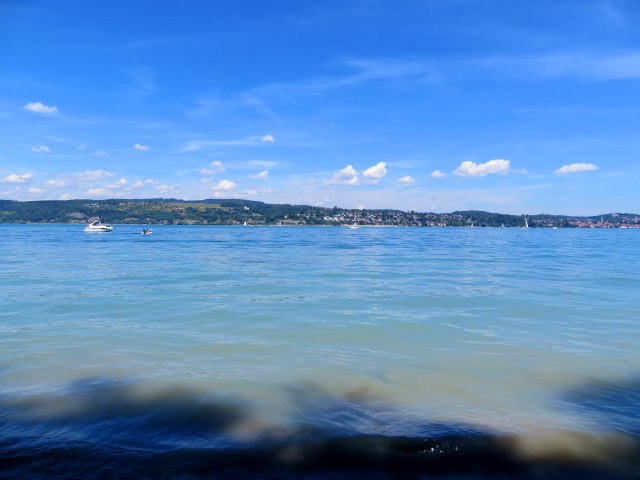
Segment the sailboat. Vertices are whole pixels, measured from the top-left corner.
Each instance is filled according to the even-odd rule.
[[[524,226],[520,227],[523,229],[527,229],[529,228],[527,218],[525,215],[524,220]]]

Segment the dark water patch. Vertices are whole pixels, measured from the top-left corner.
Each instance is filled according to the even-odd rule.
[[[361,435],[274,444],[258,444],[245,448],[209,449],[175,449],[162,452],[150,452],[94,446],[79,443],[60,447],[54,444],[37,449],[21,448],[8,439],[1,442],[0,477],[5,478],[138,478],[142,479],[177,478],[411,478],[502,479],[634,479],[640,475],[637,446],[620,453],[614,462],[572,458],[570,451],[559,455],[545,455],[529,458],[520,455],[510,447],[508,440],[487,436],[465,437],[419,438]]]
[[[596,435],[571,432],[550,432],[527,436],[503,435],[463,425],[421,422],[372,400],[366,392],[353,392],[340,398],[316,388],[293,388],[291,394],[296,397],[290,420],[277,422],[262,421],[250,404],[228,395],[214,395],[184,388],[151,388],[122,379],[93,379],[73,383],[58,392],[34,395],[6,395],[0,399],[0,478],[149,478],[407,478],[610,479],[640,478],[640,444],[637,436],[617,434]],[[366,433],[368,428],[392,433]],[[399,430],[412,432],[406,435],[393,433]]]
[[[595,380],[583,383],[560,396],[560,401],[567,409],[580,412],[592,418],[605,430],[612,430],[627,433],[640,438],[640,376],[613,380]]]

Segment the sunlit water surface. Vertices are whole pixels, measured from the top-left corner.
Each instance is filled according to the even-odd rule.
[[[45,448],[84,442],[104,447],[168,452],[188,448],[216,450],[316,434],[324,438],[360,435],[421,438],[477,433],[521,439],[583,434],[592,439],[614,434],[637,440],[640,430],[640,230],[400,228],[154,226],[152,236],[141,236],[141,226],[119,225],[112,233],[84,233],[80,225],[1,225],[0,230],[0,439],[8,445]]]

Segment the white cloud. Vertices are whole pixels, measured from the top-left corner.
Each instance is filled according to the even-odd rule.
[[[120,189],[124,187],[128,183],[126,179],[127,178],[121,178],[116,182],[107,186],[107,188],[112,189]]]
[[[211,161],[210,167],[212,168],[204,168],[199,170],[200,173],[204,175],[214,175],[218,173],[221,173],[225,171],[225,167],[221,161],[216,160],[212,162]]]
[[[153,185],[157,185],[160,183],[153,179],[146,179],[144,180],[138,180],[132,183],[131,186],[133,188],[142,188],[146,186]]]
[[[463,161],[460,165],[453,173],[454,175],[461,176],[484,176],[488,174],[502,174],[504,175],[508,173],[510,168],[510,161],[502,159],[494,159],[483,163],[477,164],[471,161]]]
[[[257,190],[246,190],[245,192],[244,190],[244,194],[251,196],[259,195]]]
[[[61,200],[70,200],[72,198],[70,194],[66,193],[61,195],[60,195],[58,199]]]
[[[51,152],[51,148],[45,145],[41,145],[39,146],[35,146],[30,149],[34,152],[42,153],[43,152]]]
[[[211,162],[210,166],[216,169],[220,172],[224,172],[225,170],[225,168],[222,162],[217,160],[215,160]]]
[[[58,108],[54,106],[48,106],[40,102],[28,102],[23,108],[26,110],[37,113],[48,114],[54,114],[58,113]]]
[[[102,150],[96,150],[92,155],[96,157],[104,157],[108,156],[108,153],[106,151]]]
[[[147,145],[136,143],[133,147],[135,150],[140,151],[148,151],[152,148]]]
[[[363,171],[362,174],[365,177],[376,183],[382,178],[387,175],[386,162],[380,162],[375,165]]]
[[[224,179],[226,180],[222,180],[214,187],[218,190],[221,190],[226,191],[235,189],[237,185],[234,181]]]
[[[81,151],[86,149],[87,145],[85,144],[81,144],[76,147],[76,148]]]
[[[265,170],[255,174],[251,174],[250,177],[250,178],[257,179],[263,179],[268,177],[269,173],[269,171],[265,169]]]
[[[32,187],[28,189],[29,194],[30,193],[41,193],[43,190],[40,188],[36,187]]]
[[[598,169],[598,166],[592,163],[587,163],[584,162],[580,163],[567,164],[555,170],[555,173],[560,174],[565,174],[582,172],[589,171],[594,171]]]
[[[25,174],[11,174],[5,177],[2,183],[9,183],[14,184],[23,183],[27,181],[32,178],[32,174],[31,173],[27,173]]]
[[[53,187],[61,187],[65,186],[67,182],[65,180],[61,179],[51,179],[53,180],[48,180],[46,183],[46,185]]]
[[[430,176],[433,178],[441,178],[446,177],[446,173],[443,172],[439,170],[436,170],[432,172]]]
[[[260,137],[260,141],[268,143],[275,143],[275,138],[273,135],[269,134]]]
[[[83,172],[75,175],[81,181],[95,181],[104,178],[113,176],[115,174],[104,170],[101,169],[97,170],[87,170]]]
[[[85,192],[89,195],[94,196],[103,196],[107,194],[108,194],[108,189],[104,188],[92,188],[88,190]]]
[[[359,185],[359,175],[352,165],[348,165],[348,166],[335,173],[330,181],[331,184]]]
[[[171,193],[178,193],[178,189],[175,185],[167,184],[159,184],[155,186],[155,189],[158,193],[162,194]]]
[[[413,177],[409,176],[405,176],[398,179],[399,184],[400,183],[407,184],[414,183],[415,181],[415,179]]]

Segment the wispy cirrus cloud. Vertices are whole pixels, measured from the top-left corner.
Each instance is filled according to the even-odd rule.
[[[253,136],[242,139],[232,140],[219,140],[197,139],[190,140],[184,143],[182,147],[177,150],[176,153],[189,153],[206,150],[217,147],[240,147],[255,146],[275,143],[275,137],[270,134],[259,136]]]
[[[31,151],[38,153],[46,153],[51,152],[51,148],[45,145],[39,145],[41,146],[37,146],[31,147]]]
[[[311,93],[317,93],[350,87],[370,82],[405,82],[410,81],[422,83],[440,83],[442,79],[442,74],[434,62],[422,59],[400,58],[343,58],[335,63],[336,68],[342,70],[343,74],[310,78],[298,81],[273,83],[264,85],[247,92],[259,98],[274,95],[284,95],[289,96],[306,92]]]
[[[491,75],[532,79],[539,79],[573,78],[594,81],[633,79],[640,78],[640,51],[605,52],[575,51],[558,51],[535,55],[511,56],[495,56],[472,60],[466,63],[467,66],[478,66],[491,69]]]
[[[591,163],[580,162],[582,163],[578,163],[568,164],[563,166],[555,170],[555,173],[560,174],[566,174],[577,173],[581,172],[594,171],[598,169],[598,165]]]
[[[250,108],[276,121],[280,121],[280,117],[270,106],[271,101],[278,98],[318,94],[374,82],[383,82],[400,85],[411,83],[421,84],[426,83],[439,84],[443,83],[443,75],[438,65],[432,60],[400,57],[396,58],[359,58],[349,57],[335,60],[331,66],[337,74],[311,77],[298,80],[268,83],[239,93],[228,98],[214,96],[198,100],[196,107],[189,110],[189,114],[195,116],[207,116],[214,113],[241,108]]]
[[[250,177],[250,178],[255,179],[262,179],[267,178],[269,174],[269,170],[265,169],[255,174],[251,174]]]

